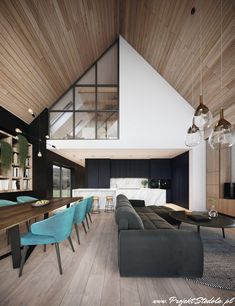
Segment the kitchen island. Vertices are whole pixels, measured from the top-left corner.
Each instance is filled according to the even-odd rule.
[[[100,208],[104,210],[106,200],[106,196],[113,196],[114,200],[114,206],[116,203],[116,197],[118,194],[122,194],[126,195],[128,199],[135,199],[144,200],[146,206],[153,205],[165,205],[166,203],[166,190],[162,189],[139,188],[87,188],[84,188],[80,189],[73,189],[72,195],[75,197],[81,196],[85,198],[91,196],[97,196],[101,199],[99,200],[100,204]]]

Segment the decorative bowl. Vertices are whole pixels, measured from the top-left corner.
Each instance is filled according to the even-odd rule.
[[[39,207],[44,206],[49,204],[51,202],[48,200],[39,200],[31,204],[33,207]]]

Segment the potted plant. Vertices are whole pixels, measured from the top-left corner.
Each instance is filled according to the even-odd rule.
[[[144,188],[146,188],[148,184],[148,180],[142,180],[141,183]]]

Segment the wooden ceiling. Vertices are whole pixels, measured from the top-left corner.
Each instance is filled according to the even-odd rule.
[[[201,53],[202,65],[202,89],[205,104],[211,109],[213,113],[217,113],[221,106],[227,108],[235,104],[235,0],[222,0],[222,7],[223,16],[222,29],[222,54],[223,58],[222,83],[222,91],[220,84],[220,32],[221,0],[122,0],[120,10],[120,34],[154,67],[183,97],[195,107],[199,104],[200,84],[200,66],[199,57]],[[195,15],[191,15],[191,10],[194,6],[196,10]],[[200,46],[200,26],[201,28],[201,49]]]
[[[222,90],[220,90],[220,0],[0,0],[0,105],[7,109],[28,123],[33,119],[27,111],[28,107],[33,108],[37,116],[45,107],[50,107],[53,103],[81,74],[113,43],[120,33],[163,77],[188,101],[195,107],[198,103],[200,83],[199,46],[199,12],[201,6],[202,32],[202,43],[201,43],[203,75],[203,90],[205,103],[216,113],[221,105],[227,108],[235,103],[235,0],[223,0],[223,71]],[[192,16],[190,12],[194,5],[197,12]],[[193,99],[192,96],[192,77],[193,81]]]
[[[32,121],[32,117],[27,111],[30,106],[37,116],[45,107],[49,107],[77,80],[93,63],[115,40],[118,36],[119,29],[118,24],[118,0],[0,0],[0,101],[0,105],[7,109],[28,123]]]

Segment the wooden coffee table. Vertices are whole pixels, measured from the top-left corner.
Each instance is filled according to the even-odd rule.
[[[235,227],[235,219],[220,214],[215,218],[213,218],[209,221],[195,221],[188,217],[189,214],[194,214],[192,213],[194,212],[190,213],[183,211],[175,211],[170,213],[171,217],[179,221],[197,226],[198,232],[200,232],[200,228],[201,226],[205,227],[218,228],[222,228],[223,238],[225,238],[225,228],[231,228]],[[195,214],[204,214],[205,216],[209,216],[207,212],[195,212]]]

